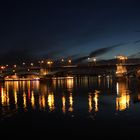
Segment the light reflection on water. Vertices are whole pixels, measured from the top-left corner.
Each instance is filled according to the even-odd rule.
[[[130,100],[130,92],[129,94],[130,91],[128,89],[128,81],[127,80],[125,81],[121,81],[117,82],[116,86],[117,90],[117,95],[118,95],[116,99],[116,110],[122,111],[126,109],[127,108],[129,108]]]
[[[65,115],[66,111],[66,100],[65,96],[62,96],[62,111]]]
[[[88,102],[89,108],[89,112],[92,112],[93,110],[94,107],[94,111],[97,112],[98,112],[99,108],[98,107],[98,98],[99,94],[98,96],[99,92],[97,91],[96,91],[92,94],[93,93],[89,93]]]
[[[9,81],[0,84],[0,102],[1,114],[4,112],[8,112],[12,110],[22,110],[26,111],[35,110],[40,110],[48,112],[52,112],[57,111],[61,112],[65,114],[69,112],[75,112],[79,110],[83,110],[79,113],[84,112],[91,113],[95,112],[97,115],[99,111],[100,113],[100,108],[103,106],[107,107],[102,99],[105,95],[107,98],[111,96],[112,98],[109,98],[109,102],[111,102],[110,106],[113,106],[115,104],[115,108],[112,109],[118,112],[119,111],[124,111],[130,108],[133,102],[134,97],[132,93],[133,87],[131,87],[131,80],[121,80],[114,83],[111,77],[77,77],[75,78],[71,77],[61,79],[63,78],[54,79],[50,81],[44,83],[37,81]],[[138,89],[134,95],[136,95],[136,101],[140,101],[140,93]],[[113,99],[115,96],[115,103]],[[104,101],[107,102],[108,100]]]

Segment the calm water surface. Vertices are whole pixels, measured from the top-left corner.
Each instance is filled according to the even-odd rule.
[[[139,117],[140,119],[140,82],[133,78],[129,78],[125,80],[121,80],[117,81],[111,77],[64,77],[66,78],[59,77],[45,82],[35,81],[7,81],[3,83],[0,83],[0,122],[2,131],[7,131],[7,128],[26,127],[34,130],[35,131],[44,131],[53,130],[54,132],[59,129],[61,131],[67,129],[70,131],[71,129],[76,131],[79,130],[84,130],[89,131],[106,129],[108,127],[109,129],[116,128],[128,129],[129,131],[133,131],[137,128],[140,129]]]

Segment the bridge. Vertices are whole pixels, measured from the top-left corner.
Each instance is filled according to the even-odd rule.
[[[10,79],[18,79],[22,80],[27,79],[34,79],[45,78],[55,76],[66,76],[71,75],[78,76],[91,75],[95,76],[99,75],[103,76],[108,75],[115,75],[116,70],[116,66],[115,64],[101,65],[97,65],[97,64],[92,66],[84,65],[74,65],[60,66],[42,67],[24,67],[26,68],[20,67],[14,68],[6,69],[1,72],[0,77],[1,77],[7,80]],[[125,64],[127,71],[127,75],[131,75],[135,76],[135,75],[140,68],[140,65],[138,64]]]

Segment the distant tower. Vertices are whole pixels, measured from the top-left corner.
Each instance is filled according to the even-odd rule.
[[[127,72],[126,66],[125,65],[127,58],[127,57],[119,55],[119,56],[116,57],[118,61],[117,60],[116,68],[117,66],[116,71],[116,77],[122,77],[126,76]]]

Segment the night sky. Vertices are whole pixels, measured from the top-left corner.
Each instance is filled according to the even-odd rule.
[[[25,61],[29,59],[51,58],[55,59],[65,57],[75,58],[84,57],[89,55],[92,57],[97,57],[97,59],[107,59],[114,58],[115,55],[123,54],[132,57],[140,57],[140,4],[139,0],[94,0],[90,1],[86,0],[74,1],[45,0],[43,1],[39,0],[25,1],[20,0],[16,1],[4,1],[0,3],[0,63],[11,63]]]

